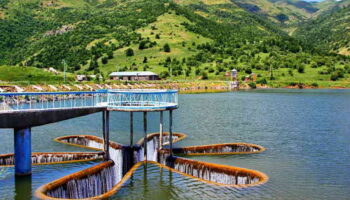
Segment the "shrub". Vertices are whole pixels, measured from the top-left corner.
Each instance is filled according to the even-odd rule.
[[[267,80],[265,78],[257,80],[256,84],[257,82],[257,84],[266,85],[267,84]]]
[[[340,78],[344,78],[344,72],[339,70],[336,71],[332,73],[330,78],[332,81],[336,81],[340,79]]]
[[[317,87],[320,86],[316,83],[312,83],[311,86],[313,87]]]
[[[168,43],[166,43],[163,48],[164,52],[171,52],[171,51],[170,47]]]
[[[256,88],[256,84],[253,82],[251,82],[248,84],[250,88],[255,89]]]
[[[250,74],[252,73],[252,69],[250,68],[246,68],[245,71],[245,73]]]
[[[108,55],[108,59],[110,59],[114,58],[113,51],[110,51],[106,54]]]
[[[298,84],[294,82],[290,82],[289,85],[290,86],[296,86]]]
[[[137,47],[141,50],[146,49],[146,46],[147,42],[146,41],[142,41],[139,43],[139,47]]]
[[[107,64],[108,62],[108,57],[104,56],[104,58],[103,56],[101,60],[102,64]]]
[[[168,71],[164,71],[160,73],[159,77],[163,79],[165,79],[170,76],[170,75]]]
[[[208,78],[208,73],[205,71],[204,70],[201,74],[202,77],[200,78],[203,80],[207,80]]]
[[[125,52],[126,56],[130,57],[133,56],[134,56],[134,52],[132,48],[128,48]]]
[[[197,75],[199,75],[201,72],[202,71],[198,68],[196,68],[195,73]]]
[[[305,73],[305,66],[303,65],[299,65],[298,68],[298,72],[301,73]]]

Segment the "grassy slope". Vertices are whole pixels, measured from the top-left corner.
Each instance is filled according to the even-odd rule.
[[[270,20],[277,23],[280,22],[275,17],[279,14],[285,14],[289,19],[284,23],[289,24],[296,23],[311,17],[311,13],[310,13],[304,9],[295,6],[287,3],[283,1],[272,2],[268,0],[233,0],[233,1],[246,4],[257,5],[260,9],[259,13],[266,16]]]
[[[322,15],[312,21],[306,23],[302,25],[296,30],[294,34],[295,36],[305,40],[315,42],[316,46],[321,47],[326,46],[327,50],[344,55],[350,55],[350,39],[349,41],[350,33],[350,27],[349,23],[350,15],[350,8],[343,8],[334,11],[328,14]]]
[[[327,0],[320,2],[315,5],[320,9],[316,14],[316,16],[317,16],[332,9],[336,6],[340,6],[341,7],[345,6],[350,5],[350,0],[344,0],[337,2],[339,1],[333,0]]]
[[[176,58],[179,60],[192,55],[196,53],[196,51],[192,46],[192,43],[201,44],[201,43],[210,42],[210,39],[205,38],[202,36],[186,30],[184,26],[180,24],[184,22],[190,22],[185,17],[168,13],[158,17],[156,22],[136,31],[141,34],[143,38],[149,37],[151,41],[156,41],[157,45],[151,48],[140,50],[138,48],[138,44],[132,44],[131,46],[120,49],[114,52],[114,58],[110,60],[105,66],[100,63],[101,71],[105,73],[109,73],[113,71],[116,71],[125,66],[129,67],[133,62],[138,66],[138,70],[143,70],[143,66],[148,65],[151,71],[159,73],[167,69],[159,65],[159,62],[163,62],[167,57]],[[135,56],[131,57],[125,57],[125,50],[130,47],[135,51]],[[170,53],[163,52],[162,47],[167,43],[170,45],[171,49]],[[143,63],[144,56],[148,58],[148,63]],[[156,34],[160,34],[160,39],[155,39]],[[186,46],[182,47],[182,42],[186,42]],[[157,30],[152,30],[152,27],[156,27]],[[192,47],[191,51],[187,47]]]
[[[62,72],[58,75],[33,67],[29,67],[7,66],[0,66],[0,80],[4,82],[6,83],[0,83],[1,84],[6,84],[7,81],[8,82],[14,83],[22,85],[28,84],[47,83],[56,83],[61,82],[63,81],[63,77]],[[68,80],[74,80],[72,75],[71,74],[67,74]]]
[[[297,70],[293,70],[293,76],[289,75],[288,70],[287,68],[281,68],[273,71],[274,76],[277,80],[268,80],[268,78],[266,78],[268,82],[268,86],[269,85],[273,87],[283,87],[291,85],[293,83],[297,83],[295,84],[301,83],[310,86],[314,83],[315,83],[320,87],[326,87],[324,88],[333,87],[345,87],[349,88],[350,86],[350,76],[349,74],[345,75],[345,78],[343,78],[337,81],[331,81],[330,79],[330,75],[322,75],[317,72],[323,68],[314,69],[316,68],[311,68],[310,66],[306,66],[305,71],[305,73],[298,73]],[[264,77],[269,77],[270,73],[266,71],[258,70],[253,70],[254,73],[263,75],[261,76]],[[245,74],[240,74],[241,77],[247,75]]]

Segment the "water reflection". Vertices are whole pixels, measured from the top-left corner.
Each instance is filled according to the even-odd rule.
[[[15,176],[15,200],[27,200],[31,198],[32,196],[32,176],[30,175],[28,176]]]

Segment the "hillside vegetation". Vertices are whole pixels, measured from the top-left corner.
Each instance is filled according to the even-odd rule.
[[[240,72],[240,80],[246,79],[252,72],[257,74],[257,83],[283,86],[303,83],[308,84],[328,85],[335,81],[347,81],[349,77],[349,57],[333,53],[348,55],[348,40],[343,38],[347,34],[349,29],[341,29],[347,26],[348,8],[332,11],[329,6],[292,0],[182,0],[20,0],[4,0],[0,5],[0,64],[4,65],[29,66],[39,68],[55,68],[63,72],[65,62],[68,67],[68,72],[78,74],[99,74],[106,78],[108,74],[114,71],[126,71],[147,70],[155,72],[165,79],[211,79],[226,80],[225,73],[234,68]],[[293,37],[289,36],[285,29],[294,30]],[[328,11],[319,15],[321,9]],[[307,20],[313,18],[320,15],[312,21]],[[333,27],[329,31],[326,27]]]
[[[34,84],[36,84],[41,83],[39,84],[61,83],[65,80],[63,74],[60,74],[56,75],[50,72],[46,71],[33,67],[28,67],[8,66],[0,66],[0,79],[4,83],[0,82],[0,85],[7,84],[7,82],[9,82],[21,85]],[[68,74],[66,80],[68,81],[72,81],[73,79],[72,75]]]
[[[294,32],[295,36],[314,45],[320,51],[339,53],[340,54],[350,56],[350,6],[346,6],[348,7],[338,8],[333,11],[329,13],[324,14],[320,16],[314,20],[308,22],[301,25],[295,33]]]

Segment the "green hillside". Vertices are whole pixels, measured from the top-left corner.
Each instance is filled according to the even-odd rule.
[[[296,0],[212,0],[214,1],[206,0],[198,0],[194,1],[186,0],[176,0],[177,3],[185,5],[196,5],[200,4],[213,5],[225,5],[223,4],[231,5],[244,10],[258,15],[262,17],[265,17],[272,22],[276,23],[289,24],[297,23],[306,19],[310,18],[313,14],[319,10],[319,9],[316,5],[302,1]]]
[[[327,13],[339,8],[345,7],[349,5],[350,5],[350,0],[325,0],[316,4],[316,5],[319,9],[319,11],[315,14],[319,15]]]
[[[64,79],[63,73],[58,74],[56,75],[50,72],[46,71],[33,67],[28,67],[8,66],[0,66],[0,80],[4,82],[2,84],[0,81],[0,85],[6,84],[9,82],[14,83],[19,85],[36,84],[54,84],[61,83],[65,80]],[[67,74],[67,80],[70,81],[74,80],[74,78],[71,74]]]
[[[258,83],[267,83],[282,86],[298,83],[326,85],[335,81],[346,81],[349,77],[349,58],[330,53],[346,51],[340,48],[320,51],[324,45],[315,45],[317,40],[325,40],[326,35],[322,35],[323,31],[299,22],[307,20],[321,8],[316,4],[306,3],[293,0],[284,1],[274,0],[173,0],[22,0],[18,1],[8,0],[1,2],[0,37],[0,64],[44,68],[52,67],[62,71],[65,62],[70,73],[81,74],[100,74],[105,77],[113,71],[126,71],[147,70],[155,72],[168,79],[209,79],[226,80],[225,73],[234,68],[240,71],[240,81],[253,72],[258,75]],[[345,41],[339,37],[345,33],[339,31],[339,36],[334,37],[334,42],[325,45],[333,46]],[[295,38],[290,36],[284,30],[294,31],[298,23],[302,27],[294,33]],[[323,14],[311,24],[327,15]],[[344,15],[349,16],[344,10]],[[276,17],[281,14],[282,18]]]
[[[294,34],[297,37],[312,44],[321,51],[332,52],[339,54],[350,56],[350,25],[349,21],[350,13],[350,6],[342,8],[339,8],[329,13],[321,15],[315,19],[305,23],[301,25],[298,29]]]

